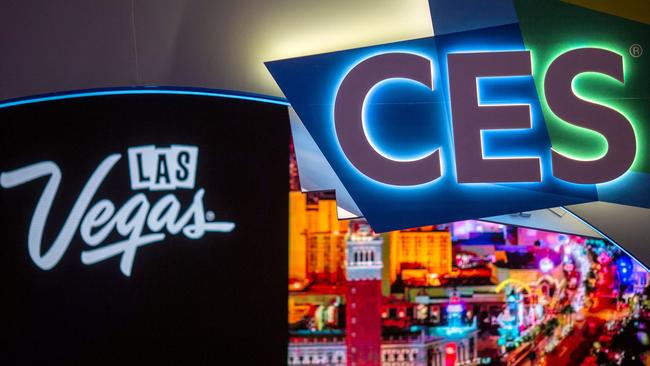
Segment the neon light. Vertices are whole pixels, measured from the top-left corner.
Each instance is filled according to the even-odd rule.
[[[542,272],[547,273],[551,271],[554,267],[554,265],[552,261],[547,257],[544,258],[539,261],[539,267]]]
[[[577,203],[597,200],[600,187],[590,184],[573,184],[554,177],[551,170],[552,145],[543,121],[543,101],[537,88],[531,84],[540,74],[539,54],[534,54],[538,61],[528,59],[520,61],[519,74],[530,75],[528,68],[535,68],[534,76],[508,84],[502,91],[498,88],[502,81],[482,80],[490,77],[476,76],[462,83],[471,91],[479,84],[479,106],[506,104],[524,105],[528,108],[518,107],[519,119],[530,118],[502,135],[483,133],[480,138],[475,131],[473,147],[483,147],[473,154],[477,157],[523,157],[536,158],[535,165],[529,165],[527,170],[537,174],[541,172],[541,179],[522,179],[520,187],[507,178],[497,184],[489,183],[458,184],[457,169],[461,163],[454,153],[459,144],[454,143],[455,133],[444,134],[452,127],[450,107],[449,62],[447,57],[454,53],[473,53],[502,51],[525,52],[527,48],[517,27],[505,26],[501,29],[477,33],[474,41],[471,35],[457,35],[441,38],[439,42],[427,39],[392,45],[383,45],[337,53],[307,57],[303,60],[292,60],[304,68],[293,73],[289,64],[269,67],[275,77],[295,103],[297,113],[302,116],[322,154],[326,156],[337,176],[348,188],[364,215],[380,231],[423,225],[427,222],[458,220],[471,216],[480,217],[491,211],[506,210],[516,211],[515,207],[546,207],[563,205],[570,201]],[[416,184],[401,187],[380,182],[360,173],[342,153],[332,126],[334,115],[332,103],[346,76],[345,71],[354,68],[354,64],[374,55],[397,52],[422,54],[434,63],[434,91],[429,93],[416,89],[409,84],[399,85],[400,91],[373,89],[377,100],[368,100],[364,112],[368,129],[365,134],[359,133],[359,141],[368,141],[367,136],[372,138],[375,151],[383,149],[384,157],[390,156],[397,159],[416,157],[438,145],[442,147],[442,163],[446,166],[439,183],[427,184],[424,178]],[[387,136],[375,134],[370,123],[376,118],[378,110],[372,110],[374,102],[419,103],[420,99],[426,103],[412,110],[436,122],[435,139],[418,142],[417,148],[399,150],[382,143],[391,139]],[[478,197],[493,196],[481,205],[460,204],[452,208],[431,210],[427,196],[441,195],[451,200],[469,201]],[[313,76],[314,90],[309,90],[303,86]],[[376,80],[363,91],[368,98],[369,91],[380,82]],[[323,72],[309,76],[309,70],[322,68]],[[402,111],[389,109],[392,118]],[[387,212],[399,212],[398,219]],[[377,198],[387,205],[376,205]],[[432,74],[417,79],[426,81]],[[565,91],[570,94],[568,79]],[[502,199],[504,204],[495,204]]]
[[[364,100],[362,110],[362,123],[365,136],[369,143],[378,154],[388,159],[401,162],[407,162],[421,160],[434,153],[442,150],[440,146],[426,152],[415,154],[406,158],[393,156],[387,153],[376,144],[368,133],[369,128],[368,127],[367,116],[368,112],[367,110],[368,100],[370,100],[372,94],[386,84],[397,81],[414,84],[417,87],[427,87],[424,85],[411,79],[401,78],[391,78],[379,82],[372,87],[367,94]],[[430,91],[435,91],[435,79],[433,79],[434,69],[432,69],[432,88]],[[444,170],[441,165],[442,176],[444,174]]]
[[[88,91],[74,91],[51,95],[37,96],[2,102],[0,102],[0,108],[4,108],[27,104],[42,102],[61,100],[76,98],[113,95],[150,94],[190,95],[246,100],[287,106],[291,105],[285,100],[262,96],[248,95],[227,91],[219,91],[184,89],[148,88],[129,88],[127,89],[116,89]]]
[[[463,310],[463,308],[461,304],[449,304],[446,309],[448,313],[461,313]]]
[[[441,178],[439,148],[423,158],[398,160],[385,156],[368,136],[365,120],[366,102],[371,91],[382,81],[398,79],[411,79],[434,90],[434,81],[431,58],[410,52],[387,52],[364,59],[351,68],[338,85],[334,94],[333,113],[334,130],[339,147],[346,160],[358,171],[371,179],[385,184],[410,187],[429,183]]]
[[[533,128],[533,120],[532,107],[531,103],[487,103],[481,102],[481,95],[479,86],[479,82],[483,79],[492,79],[490,78],[499,79],[512,78],[529,77],[527,76],[508,76],[506,77],[498,76],[496,77],[476,77],[476,87],[477,99],[479,103],[478,105],[482,107],[499,106],[524,106],[528,107],[529,116],[528,120],[530,123],[528,127],[516,128],[501,128],[497,130],[489,130],[481,129],[480,140],[482,156],[484,160],[496,160],[503,159],[503,160],[527,158],[532,159],[537,159],[538,161],[539,176],[542,176],[541,160],[539,156],[525,155],[491,157],[485,157],[484,132],[492,132],[496,133],[500,132],[528,130]],[[530,58],[531,64],[531,71],[532,69],[532,57]]]
[[[531,158],[519,158],[510,156],[486,158],[482,134],[494,130],[515,131],[527,131],[532,129],[532,116],[530,103],[484,103],[480,94],[479,83],[481,79],[496,79],[518,77],[531,75],[530,53],[526,51],[516,51],[477,53],[447,53],[447,68],[454,138],[454,149],[458,179],[458,183],[508,183],[523,182],[528,183],[541,181],[540,157],[536,156]],[[537,104],[537,99],[529,101]],[[527,85],[529,89],[533,86]]]
[[[624,85],[608,75],[594,72],[585,72],[575,77],[572,81],[572,90],[575,96],[582,100],[614,110],[625,117],[630,124],[634,132],[637,146],[636,156],[631,168],[638,163],[642,154],[640,153],[642,141],[639,137],[641,132],[628,113],[617,106],[607,104],[598,102],[601,98],[595,96],[591,97],[593,90],[598,90],[601,88],[581,86],[576,85],[586,83],[586,79],[592,79],[592,81],[596,81],[600,80],[615,87],[622,88]],[[576,160],[586,161],[599,159],[606,154],[608,147],[608,142],[601,134],[595,131],[576,126],[580,132],[588,131],[591,133],[596,134],[603,143],[602,150],[596,157],[580,157],[570,156],[561,152],[554,150],[560,154]],[[621,55],[623,59],[623,73],[625,78],[625,57]],[[608,102],[616,103],[617,98],[608,98]],[[620,55],[620,52],[610,51]]]
[[[560,288],[566,280],[562,279],[561,281],[547,274],[537,279],[536,283],[535,281],[535,286],[538,287],[544,281],[546,281],[556,286],[556,288]]]
[[[334,126],[334,104],[341,85],[348,74],[358,65],[368,59],[377,56],[390,53],[400,53],[411,54],[425,58],[430,59],[432,66],[435,61],[428,49],[419,44],[415,49],[406,47],[393,46],[384,48],[363,54],[345,68],[341,72],[331,91],[331,95],[328,101],[332,106],[328,111],[328,120],[332,122],[332,126]],[[415,185],[404,186],[385,183],[371,178],[361,172],[353,166],[337,142],[335,151],[339,158],[348,165],[348,169],[356,173],[356,176],[371,184],[399,190],[409,191],[413,189],[424,188],[437,183],[439,179],[433,181]],[[439,151],[440,169],[443,177],[455,174],[454,169],[448,169],[451,171],[446,174],[445,154],[442,148],[436,148],[433,152]],[[394,157],[379,149],[376,149],[379,154],[391,160],[399,161],[403,161],[405,158]],[[435,67],[432,67],[431,73],[432,87],[434,90],[436,81],[434,73]],[[440,145],[446,144],[451,147],[451,134],[447,133],[445,137],[446,141]],[[334,136],[333,140],[337,141],[336,134],[333,127],[329,132]],[[365,107],[361,117],[365,119]],[[404,161],[409,161],[413,159],[412,157]],[[373,93],[369,92],[368,97]],[[369,143],[373,140],[368,139]],[[395,80],[395,78],[388,80]]]
[[[462,337],[468,333],[474,332],[477,328],[474,324],[469,326],[440,326],[432,328],[432,334],[441,337]]]
[[[369,96],[386,82],[397,80],[410,81],[414,83],[419,84],[409,79],[398,77],[383,80],[376,83],[368,92],[363,100],[362,107],[361,117],[365,138],[368,143],[377,154],[387,159],[399,162],[411,162],[423,159],[436,152],[442,153],[441,146],[430,151],[406,158],[393,156],[382,150],[372,139],[368,134],[367,121],[367,101]],[[531,103],[487,103],[481,102],[479,83],[480,79],[495,78],[501,78],[497,76],[495,77],[479,77],[475,79],[477,89],[478,105],[483,107],[490,106],[526,106],[528,109],[528,126],[520,128],[502,129],[505,131],[513,131],[533,129],[533,116]],[[400,51],[391,51],[374,52],[366,56],[351,65],[338,84],[335,88],[333,99],[336,100],[342,84],[345,79],[353,69],[365,61],[374,57],[394,53],[401,53],[414,55],[431,60],[431,59],[416,52]],[[510,160],[514,158],[523,159],[535,159],[539,162],[541,161],[539,156],[521,155],[490,157],[486,157],[483,147],[484,145],[484,134],[485,130],[482,130],[480,136],[481,152],[484,160]],[[431,72],[432,90],[435,90],[435,78],[434,72]],[[417,186],[425,185],[432,182],[424,182],[424,183],[408,185],[408,189]],[[543,175],[541,164],[537,164],[537,169],[539,176]],[[375,183],[380,183],[394,186],[393,184],[389,184],[370,178]],[[465,53],[481,53],[476,51],[470,52],[453,52],[454,54]],[[444,160],[441,155],[441,166],[444,166]],[[529,61],[533,69],[532,57]],[[446,175],[443,169],[442,176]],[[344,158],[348,156],[343,153]]]
[[[529,285],[520,280],[513,278],[509,278],[499,283],[495,289],[495,292],[498,293],[502,291],[508,284],[512,284],[517,285],[522,288],[526,290],[528,294],[532,293],[531,289],[530,289]]]
[[[537,63],[538,68],[534,69],[533,73],[540,100],[554,151],[570,159],[585,161],[598,159],[605,155],[608,147],[606,139],[600,134],[595,131],[572,124],[559,118],[551,111],[545,98],[543,82],[550,66],[556,58],[565,53],[578,48],[598,48],[619,54],[623,59],[623,71],[624,79],[628,81],[629,60],[625,56],[626,51],[621,51],[614,45],[606,45],[600,42],[591,42],[579,45],[564,43],[550,52],[548,57],[538,58],[541,62]],[[630,117],[630,112],[621,108],[620,101],[616,98],[611,98],[611,87],[615,87],[620,90],[623,86],[618,83],[613,83],[614,79],[600,73],[587,72],[577,75],[572,82],[572,89],[575,96],[583,100],[610,108],[624,116],[631,124],[636,136],[637,150],[637,157],[632,165],[633,170],[645,152],[645,143],[638,138],[640,127],[635,123],[635,119]],[[581,86],[584,81],[593,79],[604,81],[610,84],[608,103],[597,103],[604,98],[595,96],[601,88]],[[531,47],[531,54],[539,56],[543,47]],[[566,139],[567,135],[579,136],[579,138]]]

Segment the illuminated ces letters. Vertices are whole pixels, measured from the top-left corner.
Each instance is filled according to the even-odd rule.
[[[530,51],[514,52],[462,53],[448,54],[449,81],[457,178],[459,183],[510,182],[541,182],[540,162],[538,158],[483,158],[482,130],[515,129],[524,129],[531,128],[530,105],[497,105],[483,106],[479,105],[478,95],[477,78],[485,77],[523,76],[532,74]]]
[[[431,61],[424,57],[412,54],[402,53],[390,53],[369,58],[354,67],[343,80],[337,93],[334,112],[336,133],[340,144],[345,154],[355,167],[369,177],[384,183],[398,185],[415,185],[429,182],[441,176],[441,167],[439,149],[424,158],[410,161],[397,161],[385,157],[375,150],[370,143],[364,131],[363,122],[363,106],[366,98],[372,87],[384,80],[394,78],[401,78],[413,80],[433,89]]]
[[[455,163],[458,183],[493,183],[540,182],[542,178],[540,157],[484,157],[482,131],[494,130],[530,129],[532,125],[530,104],[481,105],[478,93],[478,79],[532,75],[530,51],[505,51],[499,52],[452,53],[447,55],[449,87]],[[622,56],[607,50],[592,48],[574,49],[561,55],[551,63],[544,80],[544,94],[552,111],[566,122],[601,133],[608,140],[608,152],[599,159],[588,161],[575,160],[552,150],[552,174],[559,179],[578,184],[595,184],[610,181],[624,174],[631,166],[636,154],[636,139],[631,123],[620,113],[607,107],[581,99],[573,93],[572,82],[576,76],[585,72],[601,73],[624,83]],[[406,53],[387,53],[368,58],[351,69],[340,84],[335,99],[334,120],[337,139],[345,156],[361,173],[379,182],[401,186],[410,186],[431,182],[441,177],[440,147],[426,157],[409,161],[400,161],[387,158],[374,148],[364,130],[363,116],[365,100],[373,87],[384,80],[398,78],[413,80],[433,90],[432,63],[427,57]]]
[[[135,194],[118,210],[110,199],[101,199],[89,208],[97,191],[112,169],[121,158],[121,154],[112,154],[102,161],[86,183],[53,244],[42,254],[43,231],[61,181],[61,171],[56,163],[49,161],[38,163],[0,174],[0,187],[12,188],[47,176],[48,181],[39,199],[30,224],[28,236],[28,250],[31,258],[38,267],[44,270],[52,269],[61,259],[78,229],[82,240],[91,248],[81,252],[81,259],[84,264],[90,265],[121,254],[120,269],[124,275],[130,276],[137,247],[161,241],[166,237],[163,230],[172,235],[181,233],[189,239],[200,239],[207,232],[231,232],[235,226],[233,222],[206,222],[206,215],[203,204],[204,189],[200,188],[194,194],[191,205],[181,214],[181,204],[174,194],[163,195],[153,206],[143,192]],[[198,147],[172,144],[171,148],[158,148],[147,146],[129,149],[129,164],[132,189],[171,190],[178,188],[193,189],[198,155]],[[125,239],[112,243],[104,243],[112,232],[116,232]]]
[[[575,183],[600,183],[610,181],[624,174],[633,163],[636,153],[636,138],[631,123],[620,113],[604,106],[581,99],[573,91],[572,84],[575,77],[584,72],[595,72],[609,76],[623,83],[624,81],[622,56],[607,50],[592,48],[581,48],[564,53],[554,60],[547,71],[544,83],[544,93],[550,109],[562,120],[598,132],[607,139],[608,149],[605,155],[599,159],[587,161],[576,160],[552,150],[553,175],[563,180]]]

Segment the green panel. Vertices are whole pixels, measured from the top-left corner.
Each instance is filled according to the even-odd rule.
[[[637,155],[631,170],[646,173],[650,172],[650,160],[647,153],[647,142],[650,138],[650,53],[650,26],[622,18],[602,13],[557,1],[545,1],[515,0],[516,7],[525,44],[532,53],[534,78],[541,100],[542,108],[554,149],[566,155],[579,159],[597,159],[606,152],[607,142],[603,136],[595,132],[572,125],[554,115],[548,106],[544,97],[543,86],[544,77],[549,65],[559,55],[574,48],[591,47],[603,48],[621,54],[624,60],[624,85],[606,76],[594,73],[580,74],[574,81],[574,91],[579,97],[617,110],[632,122],[637,139]],[[636,58],[629,53],[631,45],[641,45],[645,52]]]

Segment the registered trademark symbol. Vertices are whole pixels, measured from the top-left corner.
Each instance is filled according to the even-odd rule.
[[[204,213],[206,214],[205,215],[206,221],[213,221],[215,218],[215,213],[212,211],[208,211]]]
[[[643,53],[643,48],[638,44],[632,44],[629,49],[629,54],[633,57],[640,57]]]

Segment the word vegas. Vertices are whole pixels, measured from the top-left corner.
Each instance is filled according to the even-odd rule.
[[[203,202],[205,190],[201,188],[196,191],[188,208],[181,215],[181,203],[173,193],[165,194],[153,206],[144,193],[133,194],[118,210],[112,201],[106,198],[101,199],[89,208],[97,191],[112,169],[121,158],[121,154],[112,154],[103,160],[92,174],[81,191],[53,244],[42,254],[43,232],[62,178],[61,170],[57,164],[51,161],[41,162],[0,174],[0,187],[11,188],[48,176],[48,181],[39,199],[30,223],[28,237],[28,251],[33,262],[42,270],[50,270],[60,261],[78,230],[82,240],[90,248],[81,252],[81,261],[88,266],[121,254],[120,269],[125,276],[130,276],[136,251],[141,246],[163,241],[166,234],[176,235],[182,232],[185,237],[196,240],[202,238],[206,232],[231,232],[236,225],[231,222],[207,222]],[[159,191],[194,188],[198,155],[198,147],[172,144],[170,148],[160,148],[150,145],[128,149],[131,190],[142,190]],[[105,243],[108,236],[115,232],[125,239],[111,243]],[[145,225],[149,232],[145,234]]]

